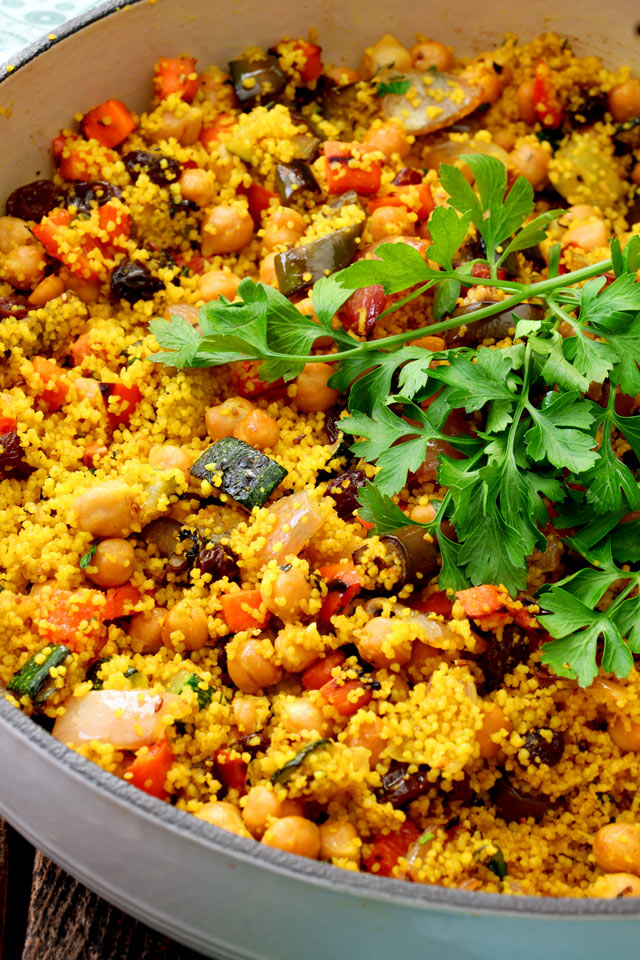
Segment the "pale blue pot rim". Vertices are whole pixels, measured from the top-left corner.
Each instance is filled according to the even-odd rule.
[[[55,739],[19,710],[12,706],[0,691],[0,722],[9,725],[33,748],[48,756],[56,763],[88,781],[104,796],[136,808],[138,813],[163,823],[166,828],[218,851],[224,851],[236,858],[290,878],[344,893],[408,907],[430,905],[456,912],[492,914],[501,917],[536,916],[563,919],[629,917],[640,916],[640,899],[631,898],[617,900],[570,898],[557,899],[527,896],[508,896],[423,885],[339,869],[329,864],[291,855],[225,831],[150,796],[104,770]],[[83,28],[125,8],[149,0],[108,0],[55,28],[54,40],[46,36],[29,44],[7,61],[0,63],[0,84],[31,62],[36,57]]]

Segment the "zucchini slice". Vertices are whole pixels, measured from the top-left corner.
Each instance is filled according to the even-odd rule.
[[[171,692],[179,695],[188,686],[196,693],[198,702],[199,709],[204,709],[211,702],[214,691],[209,685],[205,688],[201,687],[202,680],[199,675],[186,669],[183,669],[177,672],[166,687]]]
[[[17,697],[28,696],[32,701],[36,701],[49,680],[51,668],[56,667],[63,663],[72,652],[69,648],[61,644],[48,644],[30,658],[10,679],[7,689]],[[39,662],[40,654],[45,650],[49,650],[43,662]]]
[[[286,470],[274,460],[242,441],[232,437],[226,437],[216,442],[207,449],[194,464],[191,469],[191,474],[198,479],[211,481],[215,474],[222,475],[220,489],[250,512],[255,506],[262,507],[274,490],[287,474]]]

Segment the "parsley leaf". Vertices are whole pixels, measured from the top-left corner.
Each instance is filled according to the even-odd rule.
[[[342,286],[352,289],[378,284],[383,286],[385,293],[390,294],[401,292],[416,284],[431,280],[436,281],[440,279],[439,272],[430,268],[417,250],[409,245],[402,243],[385,243],[376,248],[376,259],[358,261],[337,274],[336,279]]]
[[[85,570],[89,567],[91,559],[92,559],[97,549],[98,541],[95,541],[87,552],[81,557],[79,561],[79,565],[81,569]]]
[[[392,78],[388,81],[378,83],[376,89],[376,96],[381,97],[389,94],[394,95],[403,95],[407,93],[411,86],[411,80],[400,77]]]
[[[586,401],[581,401],[576,393],[568,392],[557,397],[543,410],[538,410],[531,404],[527,403],[527,409],[533,420],[533,424],[525,436],[528,454],[536,461],[546,460],[558,467],[566,467],[573,472],[578,473],[590,469],[598,460],[598,455],[593,451],[594,439],[588,428],[592,425],[594,418],[590,411],[590,404]]]
[[[359,489],[358,496],[360,507],[357,514],[364,520],[375,525],[375,533],[380,536],[409,524],[408,518],[390,496],[381,492],[379,488],[368,480],[363,488]]]

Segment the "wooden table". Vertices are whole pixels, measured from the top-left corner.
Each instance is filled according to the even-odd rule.
[[[11,828],[0,820],[0,960],[205,960],[202,956],[176,944],[113,907],[78,883],[33,848]]]

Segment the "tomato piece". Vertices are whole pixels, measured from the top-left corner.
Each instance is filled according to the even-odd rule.
[[[240,187],[236,192],[247,197],[249,213],[257,226],[261,225],[262,215],[269,207],[271,200],[277,198],[278,195],[259,184],[252,182],[248,188],[244,187]]]
[[[400,857],[405,856],[410,848],[420,838],[420,832],[411,821],[405,820],[398,831],[383,835],[379,835],[374,839],[371,852],[364,863],[368,871],[381,876],[390,876]]]
[[[142,398],[142,393],[137,385],[127,386],[121,383],[117,383],[112,386],[109,396],[118,398],[118,402],[115,409],[108,409],[107,416],[112,429],[118,426],[129,424],[130,417],[138,403]]]
[[[298,65],[298,69],[302,81],[306,84],[310,84],[319,78],[323,72],[322,53],[322,48],[315,44],[300,39],[296,44],[297,49],[301,52],[304,62],[302,65]]]
[[[174,755],[168,740],[165,738],[146,747],[141,748],[133,761],[124,772],[124,779],[139,789],[159,799],[166,799],[169,795],[165,785],[169,771],[174,761]]]
[[[343,562],[326,566],[319,568],[319,573],[327,583],[328,591],[318,617],[318,622],[324,626],[328,626],[333,615],[344,609],[353,597],[359,593],[361,586],[361,578],[352,562]]]
[[[218,749],[215,754],[215,762],[218,773],[222,782],[227,789],[236,789],[241,796],[246,793],[247,765],[242,758],[235,751],[231,751],[224,749]]]
[[[140,590],[131,584],[126,584],[120,587],[107,590],[106,597],[106,603],[102,613],[105,620],[113,620],[130,615],[134,612],[133,607],[140,602],[142,596]]]
[[[332,671],[343,664],[346,658],[344,653],[340,650],[330,652],[326,657],[317,660],[303,672],[301,678],[304,689],[309,690],[319,689],[332,680]]]

